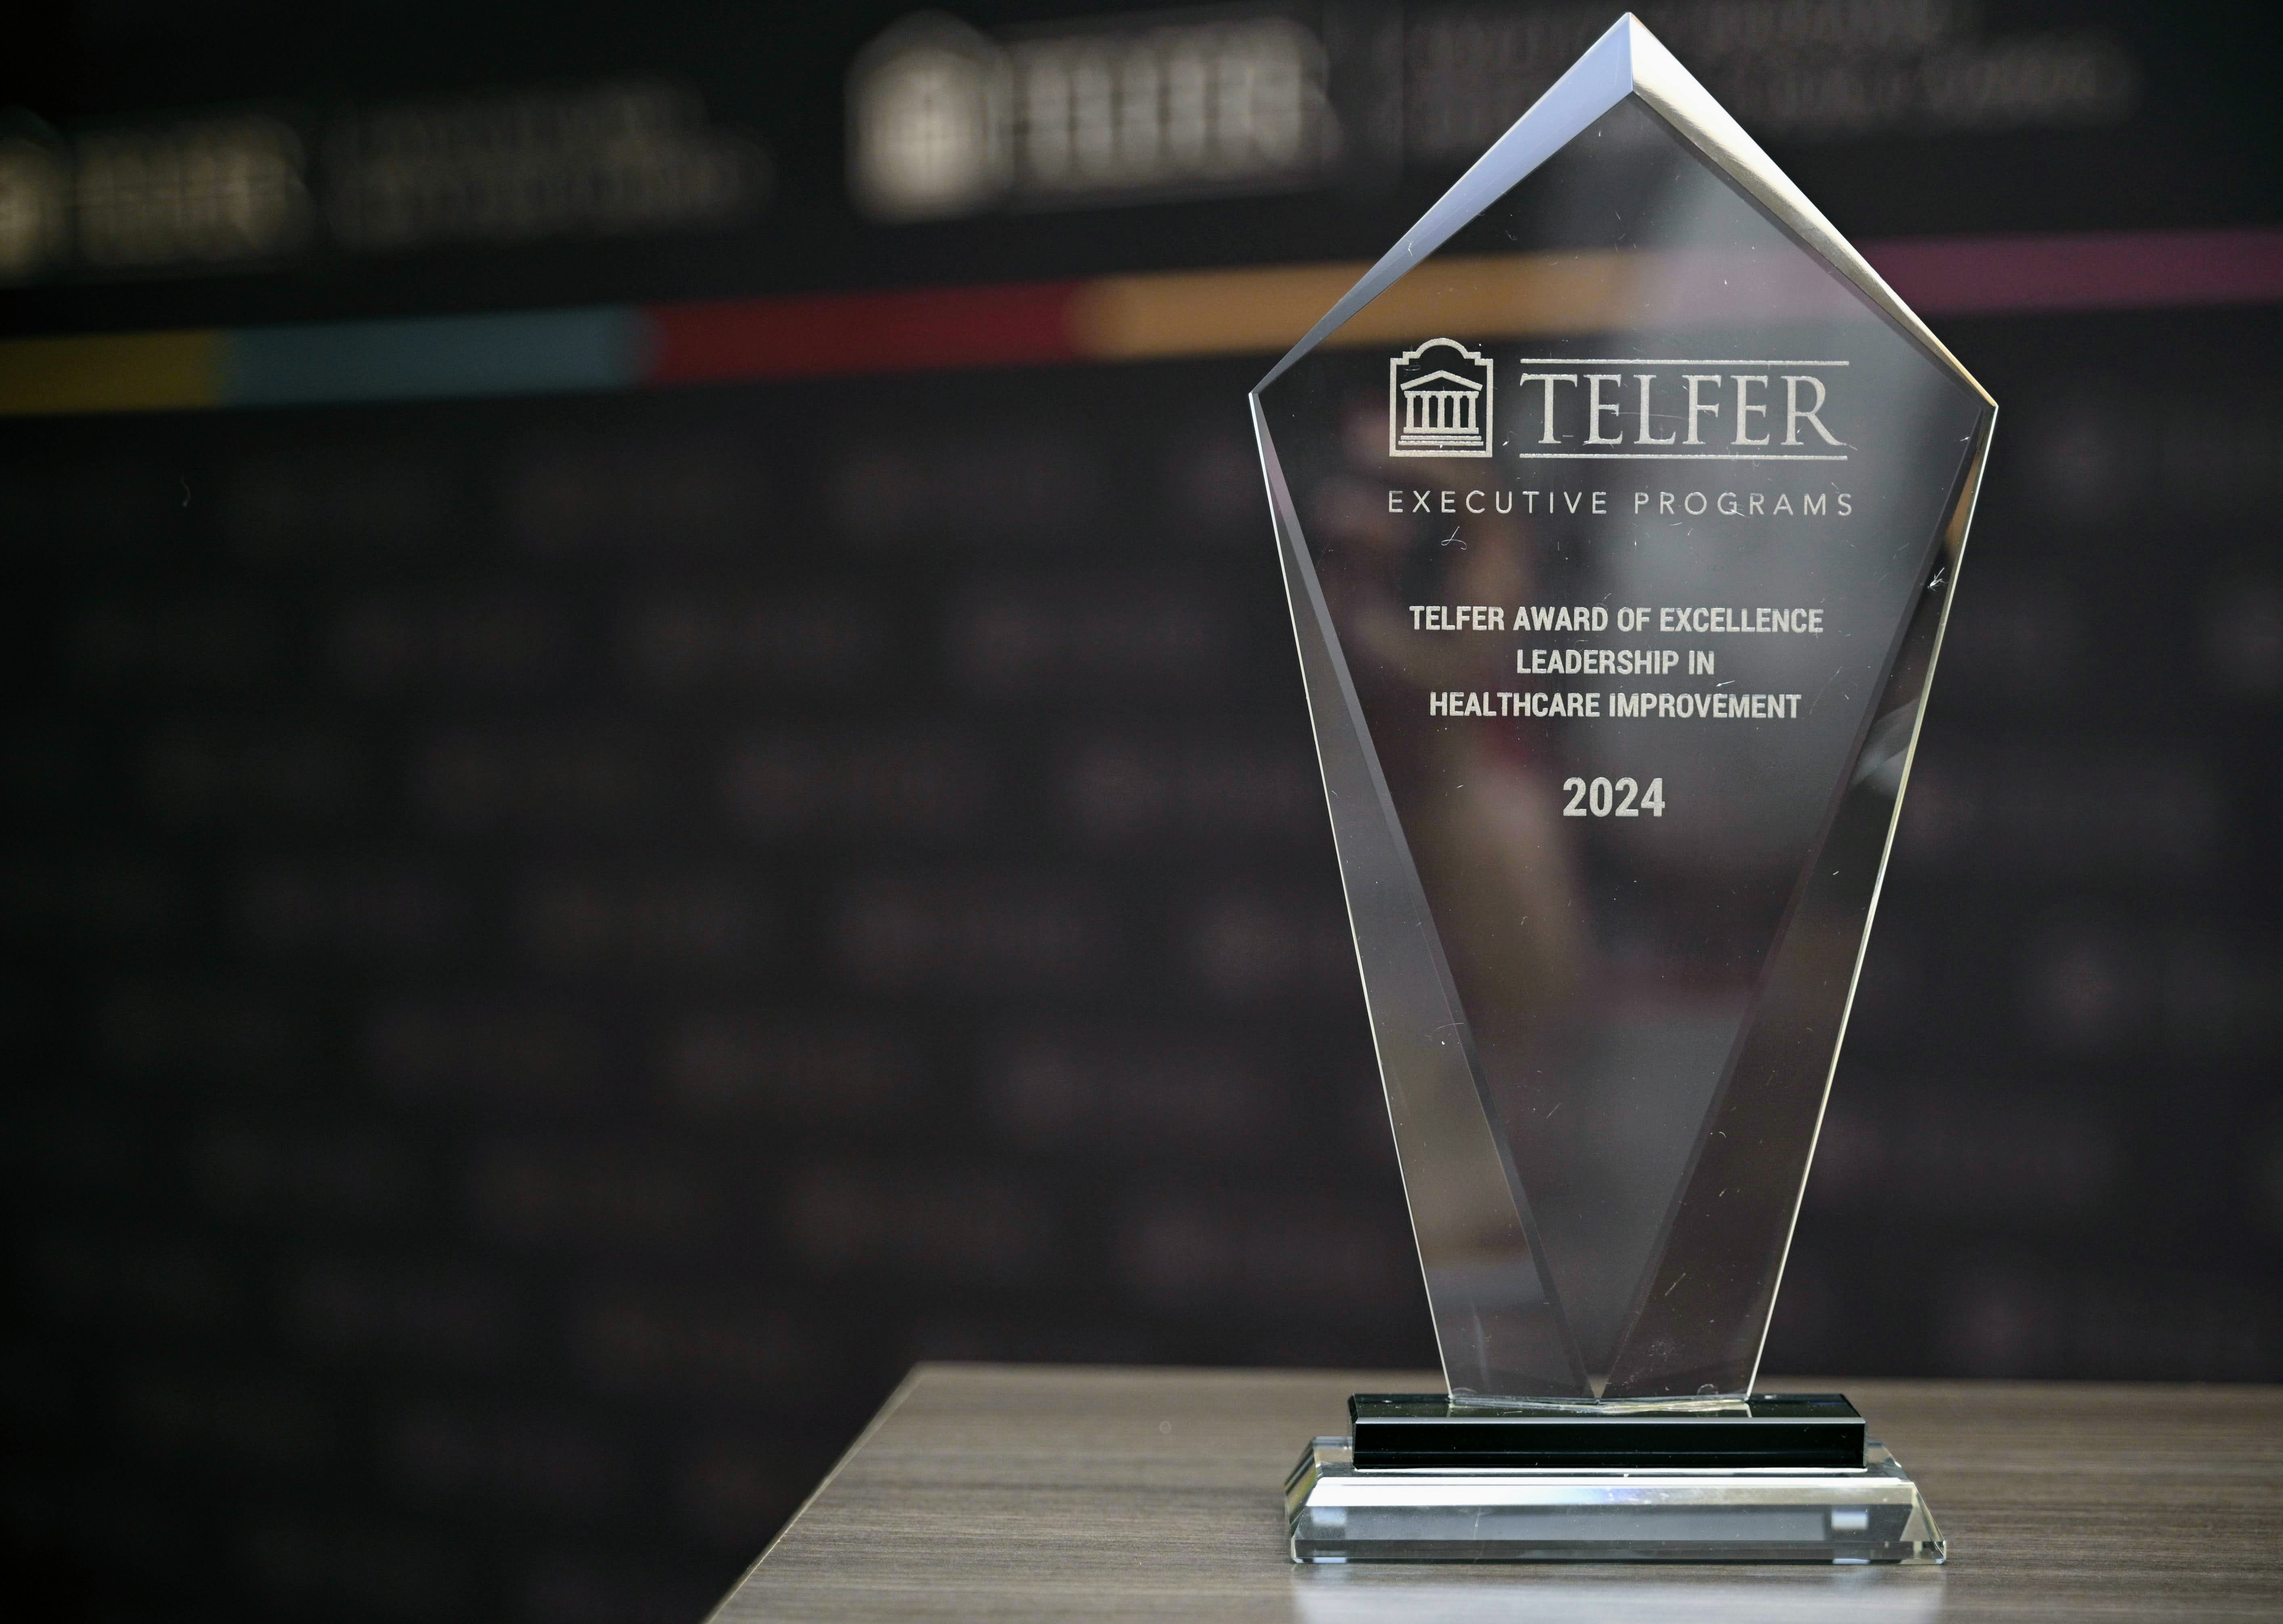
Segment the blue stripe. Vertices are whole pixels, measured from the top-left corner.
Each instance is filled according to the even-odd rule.
[[[645,360],[643,315],[631,307],[603,307],[503,315],[284,325],[234,330],[226,337],[222,397],[229,405],[254,406],[487,396],[619,389],[639,383]]]

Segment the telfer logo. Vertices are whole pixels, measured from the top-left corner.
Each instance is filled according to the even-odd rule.
[[[1486,457],[1492,456],[1492,362],[1449,338],[1438,338],[1394,357],[1390,362],[1390,455],[1398,457],[1441,456]]]
[[[1640,460],[1846,462],[1851,448],[1827,426],[1824,414],[1834,408],[1834,391],[1850,363],[1842,360],[1657,359],[1521,357],[1523,432],[1516,457],[1524,460]]]

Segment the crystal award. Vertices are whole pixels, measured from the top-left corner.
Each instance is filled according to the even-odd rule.
[[[1842,1395],[1757,1394],[1756,1373],[1843,1035],[1996,416],[1993,400],[1673,57],[1629,15],[1609,30],[1255,387],[1251,402],[1367,1004],[1448,1392],[1355,1396],[1351,1434],[1313,1441],[1286,1488],[1292,1555],[1298,1561],[1520,1558],[1939,1562],[1944,1547],[1915,1485]]]

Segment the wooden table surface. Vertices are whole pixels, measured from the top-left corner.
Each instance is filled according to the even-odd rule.
[[[1454,1624],[1643,1620],[1907,1624],[1942,1620],[2283,1620],[2283,1387],[1765,1380],[1766,1389],[1845,1391],[1920,1481],[1950,1544],[1944,1568],[1571,1565],[1293,1566],[1288,1560],[1280,1486],[1309,1437],[1344,1431],[1350,1392],[1437,1390],[1434,1374],[931,1365],[916,1371],[714,1616],[715,1624],[788,1620],[1274,1620],[1280,1624]]]

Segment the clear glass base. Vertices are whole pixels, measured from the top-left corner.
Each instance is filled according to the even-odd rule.
[[[1928,1565],[1944,1561],[1945,1544],[1915,1484],[1883,1445],[1873,1441],[1860,1470],[1784,1469],[1638,1472],[1445,1468],[1357,1471],[1346,1437],[1321,1437],[1305,1450],[1285,1487],[1291,1553],[1295,1562],[1664,1561]]]

